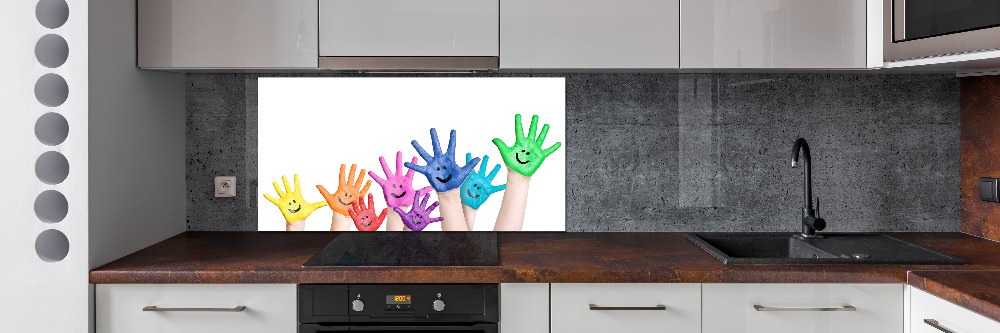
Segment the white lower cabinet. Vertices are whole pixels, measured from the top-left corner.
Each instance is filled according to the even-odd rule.
[[[662,284],[639,283],[635,284],[551,284],[551,333],[575,332],[621,332],[638,333],[649,332],[696,333],[701,331],[701,284]]]
[[[910,312],[909,319],[910,333],[939,333],[943,332],[958,333],[1000,332],[1000,323],[918,289],[910,287]]]
[[[702,304],[703,332],[708,333],[792,333],[831,333],[842,332],[865,333],[903,332],[903,319],[905,286],[901,284],[704,284]]]
[[[288,284],[97,284],[96,289],[96,333],[148,332],[180,332],[189,333],[212,332],[297,332],[296,284]]]
[[[500,288],[500,333],[549,333],[549,283],[501,283]]]

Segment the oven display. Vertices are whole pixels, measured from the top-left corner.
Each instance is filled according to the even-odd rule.
[[[386,304],[411,304],[411,295],[386,295]]]

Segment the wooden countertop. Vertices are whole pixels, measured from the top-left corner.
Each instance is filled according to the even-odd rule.
[[[598,283],[907,283],[1000,322],[1000,254],[1000,243],[962,233],[890,233],[894,237],[969,261],[964,265],[725,265],[686,239],[683,233],[544,233],[514,232],[498,234],[500,266],[479,267],[301,267],[307,260],[337,235],[331,232],[186,232],[98,268],[90,272],[90,283],[518,283]]]
[[[1000,321],[1000,271],[973,271],[961,270],[959,271],[912,271],[908,273],[908,283],[917,288],[995,320]]]
[[[909,270],[1000,270],[1000,243],[960,233],[892,233],[894,237],[966,260],[969,265],[729,265],[725,265],[686,239],[682,233],[540,233],[522,232],[498,233],[500,265],[480,267],[302,267],[303,263],[337,235],[331,232],[186,232],[98,268],[90,273],[90,283],[442,283],[577,282],[768,283],[906,283]]]

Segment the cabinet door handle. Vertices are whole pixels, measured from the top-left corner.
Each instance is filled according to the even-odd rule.
[[[246,308],[246,306],[238,306],[231,308],[162,308],[155,306],[145,306],[141,311],[168,312],[243,312]]]
[[[593,304],[589,304],[589,310],[598,310],[605,311],[612,310],[610,311],[625,310],[666,310],[666,305],[659,305],[643,307],[633,307],[629,306],[623,307],[618,307],[600,306]]]
[[[776,311],[780,312],[803,311],[855,311],[857,310],[854,306],[850,305],[846,305],[839,307],[772,307],[764,306],[759,304],[755,304],[753,308],[757,311]]]
[[[931,319],[925,319],[922,321],[928,325],[943,332],[948,333],[954,333],[954,332],[941,326],[937,320]]]

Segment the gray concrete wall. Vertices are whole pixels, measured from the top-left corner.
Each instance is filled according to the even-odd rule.
[[[959,231],[959,81],[952,76],[849,73],[771,74],[567,74],[567,231],[797,231],[802,201],[802,170],[790,168],[791,143],[798,137],[805,137],[812,146],[814,195],[821,197],[821,214],[829,223],[828,231]],[[256,77],[250,74],[190,74],[187,79],[187,205],[189,230],[256,230]],[[212,179],[219,175],[237,175],[238,198],[212,198]]]

